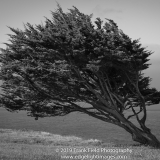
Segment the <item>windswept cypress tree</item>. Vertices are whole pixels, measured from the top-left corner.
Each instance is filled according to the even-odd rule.
[[[2,88],[3,92],[1,93],[0,100],[1,106],[10,111],[19,110],[26,110],[29,115],[38,119],[38,117],[63,116],[72,112],[81,112],[106,122],[111,123],[123,128],[132,135],[134,141],[155,147],[160,147],[160,143],[145,123],[147,115],[146,106],[160,103],[160,93],[154,88],[149,88],[151,78],[144,76],[143,71],[149,68],[148,57],[153,53],[140,46],[139,40],[132,40],[120,30],[114,21],[107,19],[104,24],[100,18],[97,18],[94,25],[91,20],[92,16],[83,14],[75,7],[71,8],[68,13],[64,13],[59,5],[58,9],[52,13],[52,21],[46,18],[45,25],[38,25],[34,26],[27,23],[24,30],[9,28],[15,33],[10,36],[10,43],[6,44],[6,49],[1,49],[0,59],[1,65],[0,74],[0,78],[3,82]],[[131,121],[131,117],[135,117],[139,125],[138,127]],[[131,110],[131,115],[125,117],[127,110]],[[80,106],[78,102],[85,102],[86,106]]]

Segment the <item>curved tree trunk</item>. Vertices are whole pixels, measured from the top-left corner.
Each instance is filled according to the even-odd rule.
[[[151,146],[155,148],[160,148],[160,141],[149,131],[145,131],[141,129],[140,129],[137,127],[132,123],[128,121],[125,122],[127,123],[125,123],[123,128],[132,135],[133,142],[134,141],[141,143],[139,144],[147,145]]]
[[[160,148],[160,142],[159,141],[152,133],[138,132],[139,133],[134,133],[132,134],[132,138],[133,140],[142,144],[151,146],[155,148]]]
[[[148,132],[148,133],[144,131],[139,129],[136,127],[136,128],[134,127],[132,134],[132,138],[133,140],[142,144],[151,146],[156,148],[160,148],[160,143],[158,139],[150,132]]]
[[[147,145],[151,146],[155,148],[160,148],[160,141],[151,133],[150,128],[149,130],[146,126],[144,127],[141,126],[141,129],[136,126],[131,122],[126,119],[123,115],[117,112],[116,114],[115,112],[116,117],[119,119],[120,123],[120,125],[119,126],[123,128],[132,135],[133,142],[134,141],[141,143],[139,144]]]

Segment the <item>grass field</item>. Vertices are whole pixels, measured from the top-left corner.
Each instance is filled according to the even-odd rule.
[[[24,129],[38,131],[42,131],[60,135],[65,136],[70,136],[72,135],[77,137],[81,137],[84,139],[98,139],[102,141],[107,143],[112,142],[118,144],[137,144],[132,139],[130,134],[128,133],[123,129],[115,125],[110,124],[96,119],[87,115],[78,113],[69,114],[69,115],[62,117],[57,117],[41,118],[37,120],[39,121],[35,121],[33,117],[28,117],[26,113],[24,112],[15,113],[11,113],[2,108],[0,108],[0,128],[7,129],[15,129],[19,130]],[[160,112],[159,110],[154,110],[156,111],[149,111],[147,121],[146,123],[148,127],[152,130],[153,134],[159,139],[160,139],[160,120],[159,116]]]
[[[62,136],[53,134],[46,132],[39,132],[28,130],[18,130],[4,129],[0,129],[0,159],[3,160],[61,160],[77,160],[75,159],[84,160],[94,160],[101,159],[124,160],[122,159],[129,160],[160,160],[160,149],[154,149],[149,147],[141,146],[120,146],[122,145],[117,146],[116,144],[103,142],[96,139],[83,140],[85,139],[72,136]]]

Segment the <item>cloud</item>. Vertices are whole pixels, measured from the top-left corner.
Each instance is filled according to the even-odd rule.
[[[92,13],[96,15],[97,16],[103,16],[107,14],[118,14],[122,13],[122,10],[110,8],[103,8],[99,5],[97,5],[92,11]]]
[[[117,10],[109,8],[107,8],[103,10],[103,13],[122,13],[122,11],[121,10]]]

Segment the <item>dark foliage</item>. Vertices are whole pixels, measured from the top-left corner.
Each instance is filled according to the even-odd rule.
[[[139,40],[133,40],[121,31],[113,20],[107,19],[105,23],[98,17],[93,25],[91,20],[92,16],[83,14],[75,7],[71,8],[68,13],[64,13],[59,5],[57,11],[52,12],[52,21],[46,18],[45,25],[38,25],[34,26],[27,23],[24,30],[15,29],[10,27],[14,34],[10,36],[10,43],[8,43],[6,49],[1,49],[0,61],[1,63],[0,78],[3,82],[2,88],[3,92],[1,95],[1,106],[11,111],[18,110],[27,110],[29,115],[35,117],[60,116],[76,111],[84,113],[107,122],[115,124],[125,128],[126,126],[120,117],[127,119],[135,116],[141,127],[145,131],[149,130],[145,125],[146,115],[147,117],[146,106],[160,103],[160,93],[154,88],[149,88],[150,78],[143,75],[143,71],[149,67],[148,57],[153,53],[140,46]],[[123,114],[128,110],[132,110],[134,112],[126,118]],[[80,106],[78,102],[85,102],[86,106]],[[143,112],[143,116],[140,120],[139,113]]]

